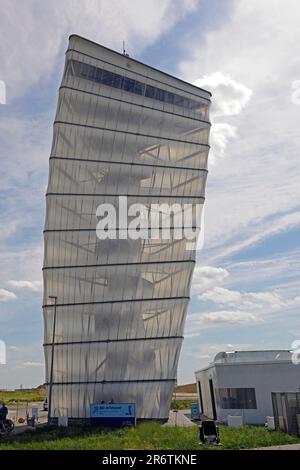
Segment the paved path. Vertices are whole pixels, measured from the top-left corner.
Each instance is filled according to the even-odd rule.
[[[300,444],[286,444],[288,445],[284,445],[272,446],[264,447],[253,449],[256,450],[300,450]]]
[[[190,420],[188,416],[187,415],[191,412],[188,410],[179,410],[175,413],[174,410],[170,410],[168,422],[163,425],[163,426],[172,427],[178,426],[179,427],[185,427],[196,426],[196,424]]]
[[[37,407],[39,411],[38,421],[37,425],[47,423],[47,412],[43,411],[43,402],[30,402],[27,406],[23,403],[18,406],[14,405],[9,405],[9,409],[8,418],[14,422],[15,426],[15,432],[22,432],[29,429],[33,429],[30,427],[26,425],[28,424],[18,422],[19,418],[23,418],[26,423],[26,417],[27,411],[31,415],[33,407]]]

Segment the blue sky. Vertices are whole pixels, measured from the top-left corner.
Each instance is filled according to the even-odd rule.
[[[68,35],[75,32],[121,52],[123,38],[131,56],[213,91],[211,150],[206,198],[204,247],[199,253],[193,280],[192,294],[177,380],[182,383],[193,381],[193,371],[207,364],[219,350],[290,348],[293,341],[300,338],[299,310],[300,306],[300,244],[299,240],[300,206],[299,124],[300,106],[292,99],[294,82],[300,79],[299,55],[295,52],[300,40],[300,8],[298,0],[159,0],[138,1],[112,0],[53,0],[49,2],[37,0],[1,0],[0,80],[6,82],[7,104],[0,104],[0,156],[1,160],[0,189],[0,339],[7,343],[7,365],[0,365],[0,388],[37,385],[44,381],[41,271],[43,251],[42,233],[45,209],[45,194],[54,115]]]

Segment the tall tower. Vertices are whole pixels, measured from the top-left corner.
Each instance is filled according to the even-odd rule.
[[[137,406],[137,418],[167,420],[170,401],[176,379],[178,359],[183,338],[184,325],[196,252],[186,249],[187,238],[175,239],[176,217],[172,219],[169,239],[150,237],[139,239],[118,235],[125,230],[117,216],[116,238],[101,239],[96,236],[97,208],[100,204],[113,204],[119,217],[119,196],[127,197],[128,206],[138,203],[145,205],[151,213],[154,204],[203,204],[207,171],[210,93],[158,70],[73,34],[69,41],[54,127],[46,202],[44,272],[44,306],[46,382],[52,384],[51,417],[65,415],[75,419],[89,418],[90,404],[102,401],[135,402]]]

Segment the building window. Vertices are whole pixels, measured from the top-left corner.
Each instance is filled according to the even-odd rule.
[[[215,391],[217,391],[218,404],[221,409],[257,409],[256,401],[255,388],[219,388]]]
[[[156,88],[150,85],[147,85],[146,87],[146,91],[145,96],[151,98],[155,99]]]
[[[132,92],[132,94],[135,90],[135,80],[128,78],[124,77],[123,82],[123,89],[126,91]]]
[[[107,70],[74,60],[69,60],[68,63],[67,72],[75,76],[99,83],[116,88],[122,89],[128,92],[133,93],[164,102],[185,108],[192,109],[197,112],[207,108],[207,106],[201,102],[185,97],[176,94],[151,85],[147,85],[141,82],[112,72]]]

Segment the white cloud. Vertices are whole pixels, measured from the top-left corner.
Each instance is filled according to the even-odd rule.
[[[223,310],[219,311],[212,312],[201,314],[201,318],[204,323],[229,323],[233,324],[254,322],[257,323],[263,320],[260,319],[252,313],[243,311],[234,311]]]
[[[226,269],[209,266],[196,266],[193,274],[192,287],[192,294],[196,294],[201,292],[209,287],[222,283],[229,274]]]
[[[260,243],[281,232],[291,230],[299,225],[300,176],[298,135],[299,107],[291,102],[291,84],[299,78],[299,60],[294,51],[294,45],[300,41],[300,30],[296,26],[300,20],[300,4],[292,0],[285,2],[278,0],[251,0],[235,0],[232,4],[230,15],[218,28],[209,31],[199,40],[199,33],[189,34],[186,44],[186,58],[179,67],[185,79],[194,81],[196,77],[219,77],[212,72],[219,70],[223,77],[228,77],[239,86],[222,86],[213,93],[212,100],[216,99],[216,113],[227,113],[226,124],[235,128],[236,134],[225,141],[221,128],[215,140],[220,142],[214,156],[214,147],[212,154],[214,160],[218,159],[218,164],[212,168],[209,176],[206,195],[205,246],[207,264],[218,263],[223,259]],[[250,100],[250,92],[243,94],[243,86],[254,94]],[[224,90],[230,104],[223,102]],[[226,154],[226,158],[219,157]]]
[[[0,301],[6,301],[15,300],[17,297],[14,293],[5,289],[0,289]]]
[[[280,297],[277,293],[273,292],[249,292],[251,293],[247,293],[247,297],[256,301],[260,301],[260,302],[278,305],[280,305],[281,301]]]
[[[45,364],[43,362],[27,361],[22,364],[23,367],[44,367]]]
[[[253,92],[246,86],[241,83],[239,83],[228,76],[223,75],[221,72],[216,72],[209,75],[206,75],[202,78],[198,79],[193,84],[202,88],[207,89],[212,92],[212,99],[211,114],[213,118],[221,116],[231,116],[240,114],[243,109],[251,98]]]
[[[7,278],[12,280],[17,276],[24,280],[30,276],[31,276],[35,279],[39,278],[41,274],[41,268],[43,261],[43,245],[41,243],[36,246],[30,247],[30,243],[27,241],[29,246],[25,248],[21,246],[17,246],[13,249],[7,249],[3,248],[0,252],[0,262],[1,266],[0,279],[1,283],[7,283]]]
[[[212,124],[210,136],[210,140],[211,148],[209,160],[209,165],[213,165],[217,162],[219,158],[223,158],[226,154],[226,149],[230,140],[237,137],[237,127],[225,122],[218,122],[217,117],[231,116],[240,114],[250,99],[252,92],[249,88],[242,84],[219,72],[215,72],[195,81],[194,85],[210,90],[213,94],[211,109],[211,116]]]
[[[300,302],[300,297],[295,297],[291,295],[282,297],[277,290],[273,291],[246,292],[242,291],[232,290],[218,286],[207,290],[200,295],[198,295],[198,299],[205,302],[210,301],[221,307],[228,305],[235,308],[239,311],[248,312],[261,315],[268,315],[287,308],[297,306]]]
[[[213,260],[216,262],[220,262],[224,258],[243,251],[244,249],[252,247],[260,243],[269,238],[293,229],[300,225],[300,211],[296,211],[282,216],[278,215],[274,220],[269,220],[263,221],[259,218],[253,221],[253,226],[247,228],[246,236],[241,240],[216,250]],[[227,210],[230,210],[229,206]]]
[[[211,127],[210,138],[210,143],[211,147],[209,157],[209,165],[215,165],[218,160],[226,156],[226,150],[231,139],[235,138],[237,135],[237,128],[227,123],[213,123]]]
[[[2,80],[0,80],[0,104],[6,104],[6,86],[4,81]]]
[[[205,301],[211,301],[221,306],[227,304],[241,308],[250,309],[256,311],[262,309],[271,308],[272,311],[279,308],[286,306],[290,303],[295,303],[296,299],[290,299],[289,301],[282,299],[278,293],[273,291],[257,292],[243,292],[235,291],[216,286],[213,290],[209,290],[198,296],[199,299]]]
[[[237,137],[237,128],[229,123],[223,122],[218,122],[217,117],[239,115],[250,99],[252,91],[244,85],[219,72],[215,72],[195,81],[194,85],[210,90],[213,94],[211,109],[211,116],[212,124],[210,136],[210,142],[211,148],[209,160],[209,165],[213,165],[217,162],[219,158],[223,158],[226,154],[226,149],[230,140]]]
[[[268,282],[268,290],[275,291],[280,295],[291,299],[297,297],[300,291],[300,249],[295,249],[289,252],[285,252],[279,255],[272,255],[268,257],[252,259],[248,261],[236,261],[226,265],[227,270],[230,271],[230,285],[236,285],[237,283],[248,286],[258,285],[262,287]]]
[[[242,292],[225,288],[218,285],[228,281],[229,274],[229,270],[220,267],[204,266],[196,266],[193,279],[192,288],[192,294],[198,294],[199,299],[203,301],[211,301],[221,307],[225,305],[232,307],[231,310],[224,309],[194,313],[188,314],[185,334],[188,336],[196,336],[200,334],[203,329],[222,327],[229,324],[233,325],[242,324],[258,324],[264,322],[266,315],[276,312],[289,304],[294,302],[294,299],[285,302],[276,291],[268,292]]]
[[[51,0],[51,2],[44,2],[42,8],[40,0],[29,0],[25,2],[2,0],[0,24],[2,35],[0,50],[2,79],[7,83],[7,101],[13,96],[24,94],[28,87],[42,78],[46,79],[61,62],[58,58],[59,52],[63,58],[62,49],[66,49],[68,34],[76,33],[121,51],[123,38],[126,42],[126,47],[129,53],[133,55],[139,53],[145,46],[149,45],[181,19],[195,8],[198,0],[151,0],[144,2],[137,0],[112,0],[108,2],[104,0]]]
[[[189,355],[196,358],[201,359],[208,359],[213,360],[217,353],[224,351],[227,352],[241,350],[245,350],[250,349],[251,345],[252,344],[246,343],[202,343],[200,348],[192,351]]]
[[[19,289],[25,289],[35,291],[41,291],[43,287],[43,285],[42,281],[25,281],[18,280],[20,281],[12,280],[11,280],[6,283],[12,288]]]
[[[235,304],[240,302],[241,300],[241,293],[237,291],[234,291],[230,290],[220,287],[216,287],[212,290],[211,290],[204,292],[201,296],[200,294],[199,299],[206,301],[212,301],[216,303],[221,305],[226,304]]]
[[[35,341],[28,344],[9,345],[7,348],[8,356],[8,363],[11,368],[18,367],[30,367],[34,368],[35,367],[44,366],[44,363],[42,359],[42,349],[41,351],[42,337],[37,341]]]
[[[219,310],[214,307],[211,311],[207,311],[207,305],[204,311],[190,314],[187,318],[186,333],[187,336],[198,336],[202,330],[209,328],[222,328],[227,325],[257,324],[274,321],[280,315],[289,313],[292,315],[296,313],[300,303],[300,296],[295,296],[295,292],[299,292],[299,282],[289,290],[283,286],[281,291],[278,289],[266,291],[244,291],[232,290],[216,285],[209,288],[203,291],[198,295],[198,299],[203,302],[211,301],[218,306]],[[218,276],[214,276],[214,282],[218,281],[223,282],[232,283],[232,277],[228,278],[230,272],[226,270],[227,275],[218,279]]]
[[[16,232],[16,230],[18,225],[18,221],[16,220],[7,220],[6,223],[1,226],[0,231],[0,238],[1,240],[6,239]]]
[[[223,328],[229,325],[254,324],[258,324],[264,322],[263,318],[260,317],[251,312],[240,310],[221,310],[219,311],[203,312],[199,312],[193,313],[187,316],[185,331],[185,337],[189,337],[198,336],[202,332],[207,329],[214,328]]]

